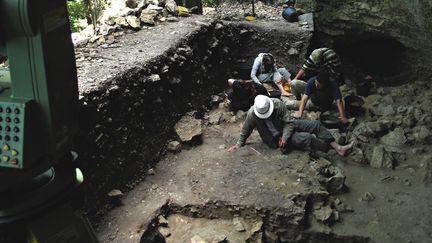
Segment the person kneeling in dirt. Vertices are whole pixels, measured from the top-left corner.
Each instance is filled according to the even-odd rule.
[[[298,112],[294,115],[298,118],[301,118],[303,116],[305,108],[309,110],[317,110],[326,111],[334,109],[333,103],[335,100],[339,115],[340,121],[344,124],[348,122],[344,110],[345,110],[344,105],[342,101],[342,96],[338,85],[334,82],[330,80],[330,74],[326,71],[322,71],[315,77],[310,78],[308,82],[303,82],[304,88],[304,93],[300,102]]]
[[[230,153],[245,145],[247,139],[256,127],[261,138],[265,144],[272,148],[280,148],[282,153],[287,153],[290,148],[319,150],[326,152],[331,148],[335,149],[339,155],[344,156],[348,150],[352,148],[354,142],[343,146],[335,142],[335,140],[328,130],[318,121],[294,119],[290,116],[287,108],[280,99],[270,98],[259,94],[255,99],[254,105],[249,110],[241,131],[240,137],[237,143],[228,149]]]
[[[269,53],[260,53],[255,59],[251,72],[251,77],[254,82],[264,85],[264,86],[268,91],[272,91],[274,89],[273,87],[275,84],[280,91],[282,96],[291,96],[292,94],[288,92],[283,87],[288,85],[288,87],[291,82],[291,77],[290,79],[291,74],[284,68],[277,68],[275,62],[274,57]]]
[[[318,48],[313,51],[305,62],[302,67],[298,72],[294,79],[295,80],[301,79],[306,80],[312,77],[317,75],[319,71],[324,70],[330,70],[331,78],[338,84],[344,84],[344,78],[341,69],[342,64],[339,56],[333,49],[327,48]]]
[[[241,110],[248,111],[250,107],[254,104],[254,98],[258,95],[268,95],[267,90],[261,84],[253,82],[249,80],[245,81],[236,79],[228,79],[228,85],[232,88],[228,92],[228,98],[230,102],[230,109],[233,111]]]

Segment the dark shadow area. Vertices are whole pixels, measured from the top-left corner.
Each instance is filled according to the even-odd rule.
[[[344,61],[351,63],[357,67],[365,73],[375,76],[390,77],[398,75],[404,72],[406,57],[406,48],[400,43],[393,39],[386,37],[371,37],[365,38],[354,37],[344,40],[335,42],[335,49],[341,56]]]

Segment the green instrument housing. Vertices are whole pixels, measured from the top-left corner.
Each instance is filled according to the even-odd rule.
[[[8,59],[9,67],[0,67],[0,168],[27,170],[36,168],[40,171],[45,170],[54,165],[58,159],[71,151],[72,138],[76,130],[78,115],[78,90],[75,58],[65,0],[0,0],[0,49]]]

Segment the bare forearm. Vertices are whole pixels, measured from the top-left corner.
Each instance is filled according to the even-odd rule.
[[[339,115],[341,120],[345,120],[346,119],[344,111],[344,106],[341,100],[339,98],[336,103],[337,103],[338,111],[339,111]]]
[[[300,69],[297,74],[295,78],[294,79],[296,80],[300,78],[304,75],[304,70],[302,69]]]
[[[308,96],[307,95],[303,95],[303,96],[300,103],[299,111],[299,115],[302,116],[303,116],[304,111],[306,104],[308,100]]]

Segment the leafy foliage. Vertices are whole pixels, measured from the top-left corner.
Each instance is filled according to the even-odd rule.
[[[80,24],[79,26],[80,21],[86,21],[90,24],[92,23],[97,24],[97,20],[101,14],[103,10],[109,6],[110,0],[75,0],[73,1],[67,1],[67,5],[69,13],[69,17],[71,25],[72,32],[76,32],[81,30]]]
[[[71,24],[71,28],[72,32],[77,32],[81,30],[79,24],[79,20],[85,20],[86,18],[86,8],[85,4],[83,0],[77,0],[75,1],[67,1],[67,5],[69,14],[69,19]]]
[[[213,7],[218,6],[221,2],[221,0],[202,0],[203,7],[204,6]]]

